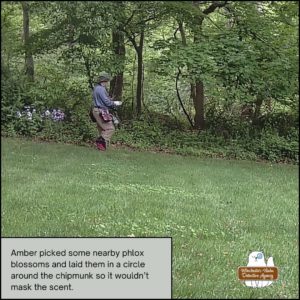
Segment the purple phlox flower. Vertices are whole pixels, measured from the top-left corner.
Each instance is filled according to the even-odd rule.
[[[57,122],[58,121],[62,121],[64,118],[64,113],[59,109],[55,110],[57,109],[53,109],[52,113],[52,117],[51,115],[53,121]]]

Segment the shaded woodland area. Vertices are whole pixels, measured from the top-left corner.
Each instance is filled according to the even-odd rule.
[[[298,140],[299,136],[298,55],[298,1],[148,1],[144,2],[118,1],[105,2],[97,1],[3,1],[1,5],[1,78],[2,90],[1,129],[2,135],[11,136],[19,135],[66,142],[89,143],[95,138],[95,125],[89,120],[88,111],[92,100],[91,89],[100,73],[104,71],[113,75],[109,93],[125,103],[119,113],[122,120],[122,125],[115,137],[114,143],[141,149],[151,149],[182,154],[298,162]],[[45,111],[55,115],[62,112],[64,117],[55,121],[45,116]]]

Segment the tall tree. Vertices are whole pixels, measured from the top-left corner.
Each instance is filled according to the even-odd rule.
[[[199,129],[204,129],[205,127],[204,78],[213,73],[214,65],[213,58],[210,52],[209,41],[210,37],[205,35],[203,32],[204,21],[207,19],[211,20],[209,16],[212,13],[218,8],[224,7],[227,3],[227,1],[190,1],[186,2],[178,2],[174,3],[170,2],[165,4],[168,8],[169,16],[175,18],[178,25],[176,32],[180,32],[182,42],[180,46],[178,43],[168,43],[170,48],[169,57],[165,57],[163,60],[171,62],[172,65],[184,69],[185,77],[190,80],[191,96],[193,103],[195,113],[194,118],[193,127]],[[174,37],[176,41],[176,33]],[[166,45],[165,41],[162,45]]]
[[[125,43],[124,34],[121,30],[117,29],[114,29],[112,33],[112,45],[114,53],[116,57],[116,60],[119,61],[120,65],[118,73],[114,76],[111,82],[110,89],[110,94],[114,96],[115,99],[122,99],[123,85],[123,75],[125,60],[126,51],[125,50]]]
[[[125,9],[125,3],[122,1],[116,1],[114,10],[115,12],[114,16],[115,18],[115,22],[116,26],[112,30],[112,48],[115,56],[116,64],[119,68],[116,68],[116,74],[113,78],[110,85],[110,93],[114,98],[119,100],[122,99],[123,87],[123,76],[125,65],[126,48],[125,47],[125,36],[122,25],[122,20],[124,19]]]
[[[26,74],[29,81],[34,81],[34,62],[32,53],[31,49],[30,36],[30,6],[28,1],[21,1],[22,8],[23,14],[23,36],[25,52],[25,74]]]
[[[1,12],[1,79],[4,74],[4,49],[3,44],[4,46],[3,42],[4,38],[3,39],[4,31],[4,18],[2,16],[2,9]],[[2,8],[3,10],[4,6],[4,2],[3,1],[1,9]]]
[[[139,42],[137,42],[135,38],[131,35],[128,35],[129,40],[131,41],[136,51],[137,57],[137,65],[138,63],[137,70],[137,77],[136,98],[136,109],[137,115],[141,115],[142,105],[142,88],[143,68],[143,57],[144,37],[144,30],[142,27],[140,34]]]
[[[192,86],[192,90],[191,94],[193,99],[195,111],[194,124],[195,128],[200,129],[205,129],[205,122],[204,99],[204,86],[203,81],[198,78]],[[201,44],[202,30],[202,25],[205,17],[212,13],[218,8],[225,6],[228,1],[216,1],[211,3],[207,8],[195,14],[194,17],[192,29],[194,36],[194,44]],[[201,1],[193,1],[193,5],[198,8]]]
[[[143,57],[145,34],[147,32],[158,26],[158,20],[164,15],[164,11],[160,4],[153,1],[146,2],[133,2],[127,4],[128,15],[127,19],[123,22],[123,29],[126,36],[133,46],[136,52],[137,58],[137,75],[136,98],[136,112],[138,116],[141,114],[142,108],[142,99],[143,91],[142,93],[143,83]]]

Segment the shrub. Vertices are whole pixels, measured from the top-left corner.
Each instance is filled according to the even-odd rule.
[[[265,129],[258,132],[253,129],[249,124],[234,122],[230,123],[226,122],[222,129],[229,130],[225,134],[211,123],[207,130],[201,131],[190,130],[174,120],[173,126],[170,128],[168,119],[158,114],[144,115],[141,119],[124,120],[120,128],[116,132],[112,139],[112,143],[124,145],[137,149],[161,151],[187,155],[241,159],[262,160],[260,159],[281,162],[291,162],[298,163],[298,154],[299,148],[298,144],[299,136],[299,130],[293,127],[286,136],[282,136],[274,129]],[[27,115],[23,113],[21,117],[14,116],[13,121],[6,123],[2,127],[6,135],[14,135],[18,134],[33,137],[37,137],[43,140],[52,140],[71,143],[82,144],[93,142],[98,133],[95,124],[90,121],[88,114],[88,108],[78,108],[68,113],[69,117],[63,121],[58,118],[45,117],[43,114],[38,113],[32,114],[31,118]]]

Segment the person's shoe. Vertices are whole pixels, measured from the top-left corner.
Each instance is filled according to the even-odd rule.
[[[101,151],[105,151],[106,149],[105,145],[102,143],[97,143],[97,149]]]
[[[103,138],[99,138],[99,140],[98,138],[96,142],[97,148],[97,149],[101,151],[105,151],[106,149],[106,144],[104,139]]]

